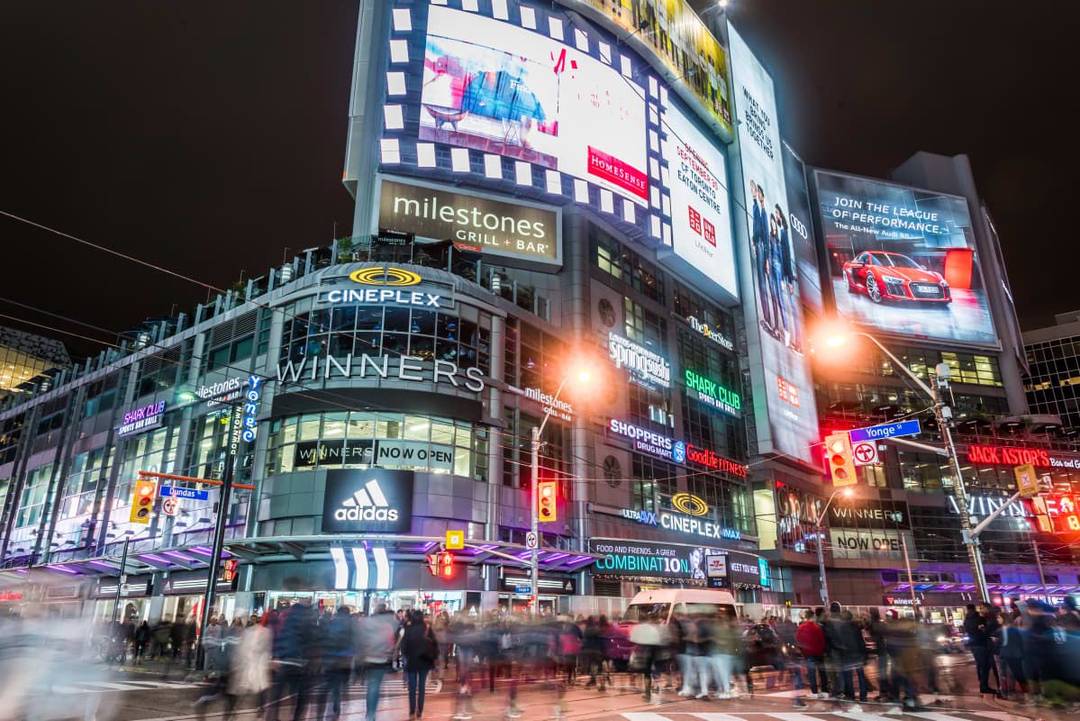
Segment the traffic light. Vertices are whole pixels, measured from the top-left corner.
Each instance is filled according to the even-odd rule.
[[[133,523],[148,524],[153,514],[153,507],[156,495],[156,482],[148,479],[137,479],[133,491],[133,496],[129,520]]]
[[[448,580],[452,579],[454,575],[454,557],[452,553],[445,551],[441,551],[426,555],[426,560],[429,572],[437,578]]]
[[[222,565],[222,580],[230,583],[231,590],[235,591],[238,589],[239,575],[238,567],[239,563],[237,559],[226,559]]]
[[[551,480],[538,482],[538,502],[537,515],[539,522],[554,522],[557,518],[557,481]]]
[[[839,432],[827,436],[824,441],[826,465],[830,474],[834,486],[845,486],[857,484],[857,478],[852,455],[852,448],[849,435],[845,432]]]

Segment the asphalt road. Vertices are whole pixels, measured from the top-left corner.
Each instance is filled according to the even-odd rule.
[[[563,718],[585,721],[1019,721],[1036,717],[1049,720],[1055,715],[1009,702],[984,700],[966,695],[972,670],[966,655],[941,656],[942,676],[959,692],[956,696],[924,697],[925,710],[915,714],[902,713],[895,705],[869,703],[857,705],[832,701],[808,700],[806,708],[793,708],[793,696],[798,695],[787,683],[769,686],[769,674],[757,677],[757,694],[724,701],[682,699],[672,690],[662,690],[658,699],[646,702],[639,689],[630,686],[627,676],[617,676],[613,687],[602,693],[579,684],[569,688],[559,706],[555,687],[544,683],[522,685],[518,704],[524,720],[556,719],[560,708]],[[54,712],[48,718],[84,718],[88,710],[97,712],[96,721],[185,721],[198,718],[192,701],[207,693],[210,687],[194,678],[163,678],[156,668],[146,668],[115,671],[104,679],[66,684],[59,680],[43,699]],[[500,678],[494,694],[478,689],[471,703],[473,721],[499,721],[505,718],[508,683]],[[408,718],[406,694],[401,674],[388,675],[378,720],[396,721]],[[450,683],[438,694],[429,683],[424,719],[452,719],[460,701]],[[364,688],[357,683],[350,688],[340,721],[364,721]],[[251,721],[260,718],[253,699],[248,699],[237,712],[237,721]],[[222,720],[224,707],[216,701],[205,708],[208,721]],[[292,701],[287,699],[278,716],[284,721],[292,719]],[[306,718],[315,719],[315,708],[310,706]],[[6,710],[0,709],[0,721],[7,721]]]

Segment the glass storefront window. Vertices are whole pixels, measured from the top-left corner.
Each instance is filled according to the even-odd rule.
[[[436,473],[449,473],[486,481],[488,464],[488,438],[486,429],[450,419],[412,415],[360,412],[328,412],[320,414],[309,414],[299,417],[301,433],[297,434],[298,418],[277,419],[271,424],[266,465],[267,475],[319,468],[364,468],[373,465]],[[392,467],[387,455],[372,464],[354,461],[378,458],[378,449],[388,443],[397,448],[421,449],[425,444],[429,453],[417,453],[415,457],[425,459],[410,465],[409,461],[394,460]]]

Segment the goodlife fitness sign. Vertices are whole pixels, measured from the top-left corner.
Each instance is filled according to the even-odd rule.
[[[1080,469],[1080,456],[1055,453],[1045,448],[1034,448],[988,445],[969,445],[967,451],[967,462],[988,465],[996,465],[1013,466],[1030,464],[1036,467],[1045,468]]]

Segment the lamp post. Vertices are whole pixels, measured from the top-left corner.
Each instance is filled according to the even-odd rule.
[[[866,332],[847,329],[840,333],[832,334],[825,338],[824,346],[835,348],[845,344],[848,336],[857,335],[869,340],[924,393],[932,400],[935,419],[942,434],[946,453],[955,476],[954,493],[960,513],[961,531],[978,592],[981,600],[988,601],[989,596],[977,534],[972,533],[971,519],[968,510],[966,488],[951,431],[952,409],[942,400],[942,392],[948,389],[948,365],[943,363],[935,368],[937,379],[932,387],[927,385],[877,339]]]
[[[823,547],[824,531],[823,521],[832,502],[839,495],[849,499],[852,495],[852,490],[848,488],[842,488],[833,491],[815,522],[817,534],[817,556],[819,568],[819,578],[821,585],[820,591],[823,604],[827,609],[830,602],[826,576],[826,571]]]
[[[531,430],[531,475],[530,484],[531,512],[531,529],[532,537],[535,541],[530,554],[531,577],[530,581],[531,595],[531,610],[535,617],[539,615],[538,585],[540,540],[538,511],[539,499],[539,454],[542,433],[550,417],[553,407],[557,402],[568,381],[570,376],[566,374],[561,381],[550,403],[544,407],[544,416],[539,426],[533,426]],[[589,382],[589,371],[582,369],[577,372],[577,380],[583,384]]]

